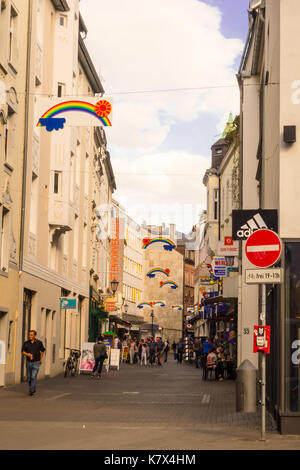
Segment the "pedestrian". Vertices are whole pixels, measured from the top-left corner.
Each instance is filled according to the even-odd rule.
[[[209,353],[212,346],[212,344],[208,339],[208,337],[206,337],[204,341],[202,347],[203,345],[203,354],[205,357],[206,358]]]
[[[144,366],[145,365],[147,365],[147,346],[143,339],[140,344],[141,352],[141,356],[140,365],[142,365],[144,361]]]
[[[178,359],[177,358],[176,348],[177,348],[175,340],[174,340],[172,344],[172,348],[174,356],[174,360]]]
[[[29,330],[29,340],[24,342],[22,349],[22,353],[26,358],[26,365],[27,377],[29,385],[29,395],[33,395],[36,391],[37,376],[38,374],[40,365],[42,364],[42,360],[45,350],[43,343],[36,338],[37,332],[34,330]]]
[[[183,355],[183,343],[181,338],[177,343],[176,348],[177,355],[177,359],[178,363],[182,363]]]
[[[134,363],[135,356],[136,350],[136,342],[132,339],[130,343],[129,353],[130,359],[130,364],[133,365]]]
[[[96,378],[101,378],[102,369],[104,360],[107,359],[106,346],[103,341],[103,337],[99,336],[93,348],[94,354],[95,363],[91,376],[91,378],[98,377]]]
[[[164,362],[167,362],[168,354],[168,350],[169,352],[170,346],[168,340],[165,340],[164,345],[164,353],[163,351],[164,358]]]
[[[200,339],[196,337],[194,340],[194,344],[193,347],[195,354],[196,358],[195,359],[196,364],[196,368],[199,368],[199,363],[201,355],[202,348],[201,344]]]
[[[151,365],[155,364],[156,345],[156,344],[153,337],[151,337],[149,344],[149,361]]]
[[[156,345],[156,349],[157,365],[159,366],[163,365],[161,364],[161,360],[164,350],[164,344],[161,337],[158,337],[157,340]]]

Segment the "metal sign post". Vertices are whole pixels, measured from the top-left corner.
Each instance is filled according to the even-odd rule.
[[[261,441],[266,441],[266,355],[264,351],[260,352],[261,358],[261,379],[260,381],[261,389]],[[260,319],[260,325],[263,325],[265,323],[266,315],[266,284],[262,284],[262,313]]]

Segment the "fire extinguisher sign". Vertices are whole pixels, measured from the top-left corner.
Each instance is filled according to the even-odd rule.
[[[270,352],[270,326],[258,325],[260,326],[254,326],[254,338],[253,353],[262,352],[269,354]]]

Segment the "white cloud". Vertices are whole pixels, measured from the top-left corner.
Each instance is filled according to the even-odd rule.
[[[236,85],[234,63],[243,46],[241,40],[225,38],[220,32],[221,12],[216,8],[195,0],[81,0],[81,8],[89,33],[86,41],[96,66],[101,68],[101,74],[104,78],[103,84],[106,92],[120,92],[171,89],[207,86],[228,85]],[[237,89],[224,88],[208,90],[115,95],[114,127],[110,133],[110,142],[119,147],[131,147],[143,150],[157,148],[166,138],[170,130],[170,125],[174,120],[189,121],[197,118],[201,112],[214,113],[220,120],[231,111],[237,112],[239,103]]]
[[[205,199],[206,191],[202,181],[208,162],[203,156],[190,154],[185,152],[168,151],[142,156],[135,160],[120,158],[114,158],[113,163],[118,188],[115,196],[120,203],[124,205],[131,215],[140,221],[145,219],[150,223],[158,223],[177,220],[181,227],[185,226],[184,219],[186,219],[189,226],[197,219],[200,209],[204,209],[206,204]]]

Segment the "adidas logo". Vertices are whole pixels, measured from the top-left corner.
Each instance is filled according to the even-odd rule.
[[[247,238],[256,231],[262,229],[268,229],[267,225],[259,213],[257,213],[257,214],[247,221],[247,223],[240,228],[241,229],[237,231],[237,236],[240,238]]]

